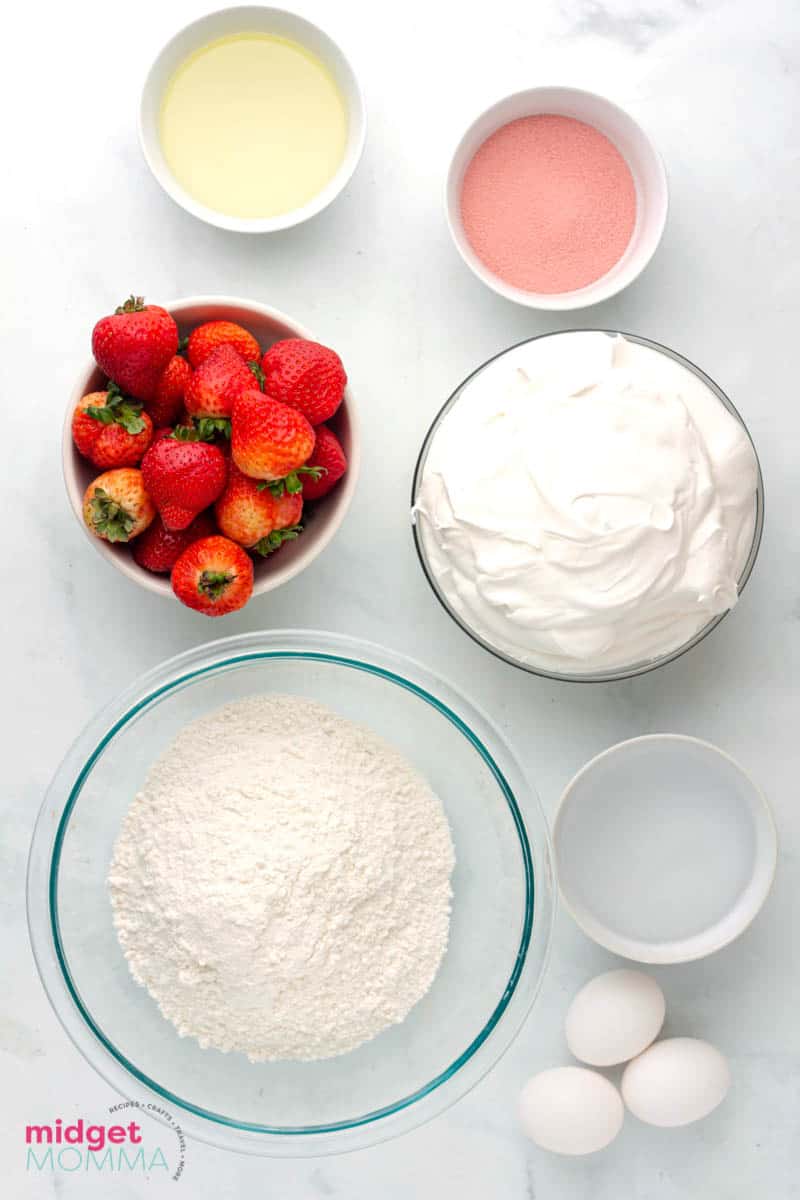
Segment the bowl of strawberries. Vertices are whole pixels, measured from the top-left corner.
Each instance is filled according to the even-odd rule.
[[[159,306],[133,296],[95,324],[92,336],[93,359],[81,373],[70,401],[63,431],[64,476],[71,507],[93,545],[117,569],[148,590],[172,597],[208,616],[221,616],[244,607],[252,595],[269,591],[297,575],[326,547],[344,519],[358,479],[359,439],[353,397],[341,359],[296,322],[271,307],[229,297],[194,297]]]

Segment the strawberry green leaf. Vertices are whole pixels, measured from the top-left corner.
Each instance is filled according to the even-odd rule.
[[[302,480],[300,476],[307,475],[315,481],[319,479],[321,475],[327,473],[327,467],[312,467],[304,466],[298,468],[283,478],[270,481],[263,481],[258,485],[257,490],[262,491],[268,488],[275,498],[281,498],[285,493],[296,494],[302,491]]]
[[[141,407],[126,405],[122,405],[116,412],[116,422],[131,435],[135,435],[141,432],[146,428],[145,422],[141,416]]]
[[[220,434],[225,438],[229,439],[231,435],[231,422],[230,418],[222,417],[194,417],[194,424],[202,440],[213,441],[216,435]]]
[[[126,301],[115,309],[116,315],[141,311],[143,311],[145,307],[144,297],[138,296],[131,294]]]
[[[194,425],[190,426],[176,425],[169,437],[175,440],[187,442],[194,442],[204,440],[199,431]]]
[[[185,357],[188,347],[189,339],[189,335],[185,335],[179,342],[177,354]]]
[[[291,527],[272,531],[253,546],[251,547],[251,551],[265,557],[277,550],[285,541],[296,539],[303,530],[303,525],[296,525]]]
[[[106,396],[106,403],[103,407],[95,406],[89,406],[85,411],[89,416],[105,425],[118,424],[130,434],[135,435],[145,430],[145,421],[141,418],[142,408],[141,404],[123,395],[118,386],[113,381],[109,381]]]
[[[192,424],[187,426],[179,425],[174,428],[171,437],[176,440],[190,442],[202,441],[207,442],[215,442],[218,435],[230,439],[230,419],[221,417],[192,417]]]
[[[248,361],[247,365],[255,378],[261,391],[264,391],[266,376],[259,362],[255,361]]]
[[[98,487],[94,489],[94,494],[90,502],[90,514],[93,527],[96,533],[103,536],[110,542],[127,542],[135,523],[134,517],[129,513],[103,489]]]
[[[230,584],[234,582],[236,578],[235,574],[224,572],[204,570],[201,574],[198,581],[198,593],[207,596],[213,600],[219,600]]]
[[[108,406],[100,407],[92,405],[87,407],[85,411],[87,415],[105,425],[110,425],[114,423],[114,418],[113,411]]]

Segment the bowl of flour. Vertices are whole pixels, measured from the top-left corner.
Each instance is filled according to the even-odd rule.
[[[371,1145],[432,1118],[473,1086],[511,1043],[530,1009],[545,971],[553,919],[553,872],[547,826],[535,795],[508,744],[481,713],[444,681],[395,653],[337,635],[301,632],[247,634],[189,651],[140,679],[86,729],[55,777],[37,825],[31,853],[29,904],[31,936],[42,980],[62,1023],[88,1060],[123,1095],[157,1101],[193,1136],[232,1149],[275,1155],[321,1155]]]
[[[405,1018],[431,987],[448,946],[454,849],[442,803],[406,758],[364,726],[339,717],[333,710],[302,697],[272,693],[237,700],[185,726],[154,766],[123,820],[108,878],[117,935],[135,981],[145,987],[181,1037],[194,1037],[201,1047],[243,1053],[252,1061],[315,1060],[346,1054]]]

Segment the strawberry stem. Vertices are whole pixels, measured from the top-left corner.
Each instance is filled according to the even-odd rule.
[[[195,426],[176,425],[169,436],[171,438],[178,441],[189,442],[194,442],[203,440],[199,431]]]
[[[286,491],[290,495],[302,492],[302,475],[307,475],[316,482],[322,475],[327,473],[327,468],[318,466],[311,467],[303,466],[290,473],[285,478],[269,481],[262,481],[256,489],[263,492],[267,487],[275,498],[281,498]]]
[[[231,433],[231,422],[230,418],[222,417],[194,417],[193,422],[200,436],[201,440],[214,441],[217,434],[222,435],[225,439],[230,439]]]
[[[247,365],[257,381],[259,387],[261,391],[264,391],[266,378],[265,374],[259,362],[255,361],[248,361]]]
[[[236,575],[225,572],[205,570],[201,573],[198,582],[198,593],[206,596],[215,601],[220,599],[230,584],[235,581]]]
[[[109,381],[106,396],[106,404],[102,406],[90,406],[85,410],[87,415],[105,425],[118,424],[127,432],[132,435],[142,432],[145,428],[145,423],[141,416],[143,405],[123,395],[118,386],[113,381]]]
[[[144,297],[131,294],[126,301],[115,309],[115,314],[118,315],[141,311],[143,311],[145,307]]]
[[[135,523],[134,517],[129,513],[102,488],[97,487],[94,491],[94,495],[90,502],[90,514],[93,527],[97,534],[103,536],[110,542],[127,542]]]
[[[192,426],[177,425],[170,436],[175,440],[187,442],[215,442],[218,434],[230,439],[230,419],[221,417],[192,417]]]
[[[303,525],[296,525],[271,532],[251,547],[251,551],[265,557],[277,550],[285,541],[296,539],[303,530]]]

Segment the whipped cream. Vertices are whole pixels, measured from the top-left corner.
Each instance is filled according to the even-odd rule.
[[[585,674],[634,666],[676,650],[737,601],[737,587],[752,544],[756,517],[757,461],[744,427],[699,377],[660,351],[619,337],[588,331],[546,336],[503,353],[468,382],[432,438],[414,510],[425,556],[444,599],[465,625],[491,646],[519,662],[556,673]]]

